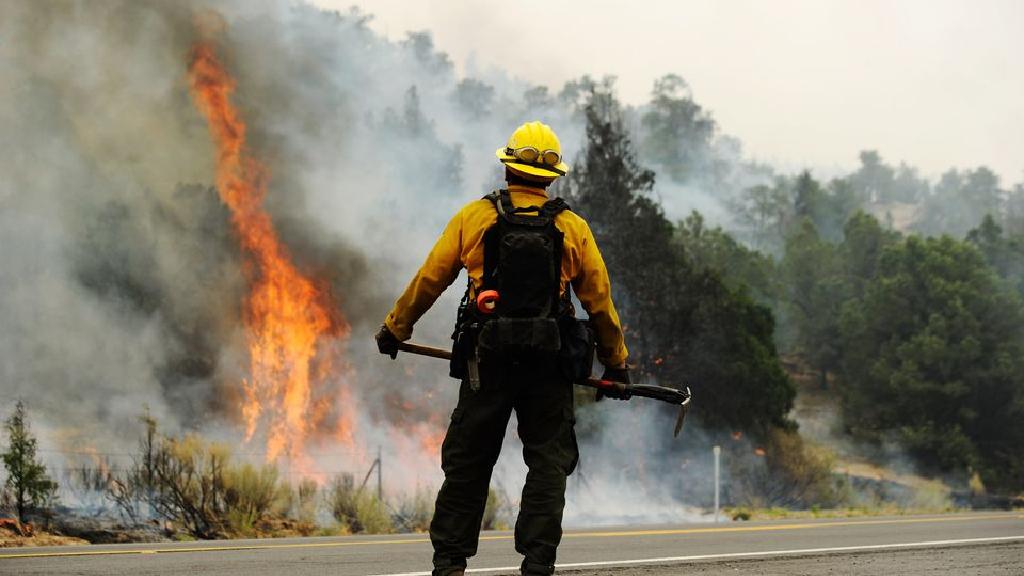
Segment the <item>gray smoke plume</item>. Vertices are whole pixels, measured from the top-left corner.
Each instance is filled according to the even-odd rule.
[[[193,107],[186,80],[187,54],[197,34],[195,19],[215,13],[224,23],[217,50],[238,84],[233,98],[248,126],[252,154],[266,162],[271,179],[265,203],[298,268],[326,281],[352,329],[346,358],[362,409],[359,418],[365,447],[383,444],[392,463],[416,426],[440,430],[457,393],[441,362],[423,359],[380,360],[370,337],[446,222],[459,207],[502,183],[493,152],[519,123],[539,119],[556,127],[571,159],[585,129],[572,90],[558,96],[490,71],[478,78],[461,78],[425,32],[394,44],[372,33],[362,12],[328,13],[303,4],[280,1],[92,1],[6,2],[0,10],[0,257],[0,398],[5,414],[16,399],[24,399],[34,413],[44,449],[73,451],[87,447],[110,453],[131,451],[140,430],[137,418],[145,405],[167,431],[192,430],[238,438],[237,405],[246,364],[241,305],[246,293],[243,258],[213,184],[214,154],[204,119]],[[640,417],[617,406],[602,406],[587,417],[623,419],[629,435],[584,437],[593,450],[570,494],[570,515],[591,522],[610,485],[634,487],[611,516],[622,519],[679,517],[643,504],[677,496],[660,479],[624,474],[641,444],[652,459],[660,447],[646,435],[666,436],[672,421]],[[446,346],[463,277],[416,327],[418,341]],[[439,481],[436,456],[424,455],[387,481],[389,488],[403,489]],[[667,205],[680,215],[712,198],[698,182],[667,187]],[[502,466],[514,493],[521,478],[521,464]],[[328,470],[345,469],[349,457],[337,451]],[[350,457],[360,466],[368,462],[363,454]]]

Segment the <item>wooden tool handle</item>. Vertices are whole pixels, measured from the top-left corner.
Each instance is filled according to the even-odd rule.
[[[450,360],[451,358],[451,354],[450,350],[406,342],[401,342],[398,346],[399,350],[410,353],[441,359]]]

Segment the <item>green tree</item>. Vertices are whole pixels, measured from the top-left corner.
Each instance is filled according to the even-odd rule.
[[[892,168],[884,163],[878,152],[873,150],[861,151],[859,157],[861,164],[860,168],[849,177],[854,187],[862,197],[864,201],[875,203],[892,201],[891,195],[894,178],[894,172]]]
[[[559,182],[559,191],[579,213],[586,217],[597,239],[607,266],[615,279],[616,301],[629,324],[628,328],[642,349],[651,349],[646,344],[652,333],[651,323],[659,320],[655,311],[664,304],[665,295],[672,292],[675,269],[672,254],[666,249],[672,238],[672,225],[664,216],[660,206],[651,194],[655,179],[654,172],[640,165],[623,123],[621,107],[615,98],[610,83],[590,87],[589,96],[583,107],[587,122],[586,132],[588,145],[567,178]]]
[[[493,87],[473,78],[465,78],[456,86],[454,95],[461,111],[472,121],[478,121],[490,115],[493,103],[495,89]]]
[[[815,223],[820,219],[825,206],[825,192],[817,181],[813,178],[808,170],[804,170],[796,177],[794,199],[794,214],[799,219],[807,219]]]
[[[784,335],[783,341],[789,341],[820,374],[820,383],[823,389],[827,387],[829,373],[837,369],[839,358],[839,334],[838,317],[845,295],[845,289],[835,246],[821,239],[814,224],[805,217],[801,226],[787,240],[785,255],[781,264],[781,269],[786,289],[784,298],[786,315],[793,333]]]
[[[842,241],[843,227],[852,214],[861,207],[862,201],[848,179],[837,179],[824,186],[813,178],[809,171],[805,170],[797,176],[793,186],[793,212],[795,217],[792,221],[793,226],[800,226],[801,219],[806,218],[812,222],[820,235],[829,241],[836,243]]]
[[[685,243],[686,234],[704,235],[695,219],[682,235],[665,216],[653,195],[654,173],[639,164],[609,84],[593,85],[582,107],[587,119],[587,148],[575,164],[575,170],[560,183],[560,189],[575,209],[589,221],[610,271],[633,361],[643,373],[665,382],[688,383],[700,399],[700,419],[713,428],[750,430],[763,437],[773,427],[792,427],[786,416],[792,405],[795,390],[780,365],[772,338],[774,326],[771,310],[754,302],[744,289],[730,287],[719,270],[699,258],[710,257],[711,251],[689,251]]]
[[[937,470],[962,472],[978,470],[988,486],[1019,489],[1024,485],[1024,319],[1024,306],[1018,293],[1006,288],[973,245],[950,238],[922,238],[913,236],[883,249],[875,277],[867,283],[863,299],[849,301],[843,308],[841,323],[844,350],[842,400],[847,428],[857,437],[870,440],[897,439],[923,463]]]
[[[27,522],[28,513],[42,506],[53,498],[58,486],[48,475],[45,466],[36,459],[37,441],[31,433],[24,404],[20,400],[16,405],[14,411],[4,423],[9,437],[8,451],[2,454],[2,459],[7,472],[6,488],[10,491],[17,516],[21,522]]]
[[[968,233],[967,240],[978,248],[988,262],[998,273],[1002,277],[1008,281],[1020,292],[1024,295],[1024,237],[1018,236],[1012,237],[1005,234],[1002,228],[991,215],[986,215],[979,226]]]
[[[982,166],[972,170],[959,171],[950,170],[943,174],[931,194],[923,203],[919,220],[915,224],[915,228],[929,235],[949,234],[961,238],[970,230],[980,224],[985,215],[1001,215],[1004,205],[1004,198],[1008,194],[999,188],[999,179],[989,168]]]
[[[665,171],[670,178],[678,182],[687,182],[696,172],[696,168],[705,161],[716,127],[712,118],[694,101],[689,87],[683,78],[676,75],[667,75],[655,81],[650,106],[641,119],[642,136],[639,148],[643,156]]]
[[[834,179],[826,185],[823,201],[815,222],[820,234],[831,242],[838,243],[842,241],[844,236],[844,228],[849,219],[863,207],[863,202],[851,184],[847,179]]]
[[[1004,215],[1005,224],[1008,232],[1014,235],[1024,235],[1024,183],[1017,184],[1008,192],[1005,204]]]
[[[919,176],[917,169],[902,163],[896,169],[895,175],[892,185],[892,190],[890,196],[893,201],[911,203],[915,203],[926,197],[929,191],[929,185],[927,181]]]
[[[863,297],[866,287],[876,276],[880,257],[885,248],[899,241],[899,233],[884,229],[875,217],[858,211],[845,223],[842,243],[839,247],[839,257],[847,296],[853,299],[859,299]]]
[[[454,191],[459,189],[462,176],[462,150],[459,144],[450,145],[442,141],[436,131],[434,122],[424,112],[417,87],[413,85],[406,90],[401,112],[389,108],[385,109],[376,126],[381,136],[388,139],[388,147],[394,154],[411,158],[419,158],[423,163],[407,163],[399,166],[399,175],[407,182],[441,191]],[[478,92],[484,89],[473,81],[468,81],[470,88],[459,88],[456,98],[483,98]],[[436,166],[437,170],[421,170],[422,165]],[[478,101],[466,106],[486,105]],[[467,115],[475,112],[466,110]]]
[[[745,239],[750,242],[754,249],[777,255],[782,252],[787,229],[794,217],[788,181],[784,178],[776,178],[772,185],[759,185],[747,188],[730,204]]]
[[[675,313],[668,316],[670,331],[659,334],[659,358],[665,360],[652,372],[663,381],[689,383],[699,401],[700,419],[712,429],[744,430],[763,440],[775,428],[794,429],[796,425],[786,417],[793,405],[795,387],[781,366],[773,339],[774,319],[770,309],[753,301],[745,292],[729,289],[716,270],[690,270],[679,289],[682,305],[675,305]]]
[[[774,261],[767,255],[744,245],[720,227],[709,228],[701,214],[695,210],[685,219],[677,223],[675,230],[675,243],[697,269],[713,269],[720,273],[723,281],[732,289],[739,291],[748,291],[753,298],[760,303],[773,306],[779,298],[780,282]]]

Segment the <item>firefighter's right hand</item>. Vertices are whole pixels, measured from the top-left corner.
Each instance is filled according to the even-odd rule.
[[[624,362],[621,366],[611,367],[606,367],[601,380],[605,380],[627,384],[631,383],[628,367]],[[596,402],[606,397],[614,398],[620,400],[627,400],[631,397],[628,395],[612,394],[598,389],[596,395]]]
[[[384,324],[375,336],[378,347],[379,353],[390,356],[392,359],[396,359],[399,349],[398,347],[400,342]]]

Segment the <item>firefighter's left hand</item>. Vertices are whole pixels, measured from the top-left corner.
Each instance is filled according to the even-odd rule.
[[[378,347],[379,352],[394,359],[396,358],[399,350],[398,346],[400,342],[391,332],[386,325],[382,325],[375,337]]]
[[[606,367],[602,376],[602,380],[606,380],[628,384],[631,383],[628,367],[624,362],[622,365],[614,367]],[[628,400],[630,395],[609,394],[599,389],[597,392],[596,399],[598,401],[605,397],[614,398],[620,400]]]

